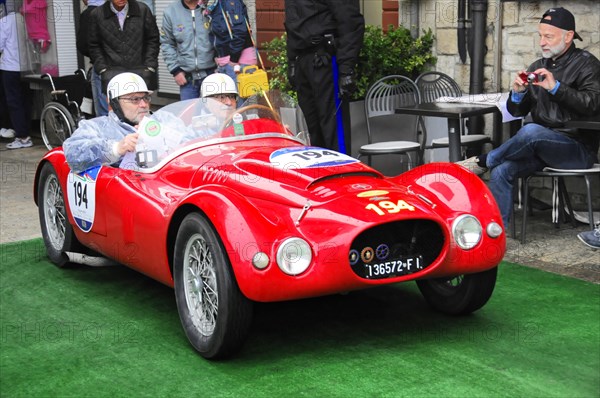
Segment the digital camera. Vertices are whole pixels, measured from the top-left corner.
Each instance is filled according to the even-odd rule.
[[[541,81],[543,80],[543,76],[537,73],[533,72],[521,72],[519,76],[523,81],[527,81],[528,83],[532,83]]]

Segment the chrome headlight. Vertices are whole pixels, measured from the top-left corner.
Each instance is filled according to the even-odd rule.
[[[305,240],[295,237],[297,238],[289,238],[282,242],[277,251],[277,263],[280,269],[285,273],[289,275],[298,275],[302,273],[310,266],[312,259],[312,252],[310,246]]]
[[[452,231],[453,236],[458,245],[463,249],[468,250],[474,247],[481,241],[483,229],[477,218],[471,215],[461,215],[453,222]]]

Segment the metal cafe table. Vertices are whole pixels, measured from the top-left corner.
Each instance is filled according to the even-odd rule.
[[[404,114],[447,118],[449,145],[449,162],[456,162],[461,160],[460,151],[461,146],[460,137],[460,125],[463,119],[495,112],[501,113],[496,102],[491,101],[487,103],[459,102],[442,102],[424,103],[412,106],[399,107],[394,110],[398,114]]]

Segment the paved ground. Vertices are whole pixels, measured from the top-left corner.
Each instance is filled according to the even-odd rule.
[[[562,224],[559,229],[552,228],[549,211],[537,211],[528,221],[527,242],[523,245],[514,239],[509,239],[505,260],[598,283],[600,283],[600,250],[592,250],[578,241],[576,233],[588,229],[589,225],[581,224],[576,228]],[[46,150],[39,138],[34,137],[35,147],[17,150],[7,150],[4,145],[10,140],[2,139],[0,143],[0,181],[0,243],[12,242],[41,237],[37,209],[33,200],[33,184],[36,166]],[[521,213],[517,212],[517,217],[520,221]]]
[[[36,207],[33,200],[33,186],[36,168],[39,161],[47,151],[41,140],[34,137],[34,147],[16,150],[7,150],[5,144],[13,140],[0,139],[0,243],[11,242],[41,237],[40,229]]]

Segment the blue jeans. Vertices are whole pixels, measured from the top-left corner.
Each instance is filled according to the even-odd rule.
[[[513,184],[516,178],[527,176],[546,167],[566,169],[580,169],[592,167],[597,158],[583,144],[563,134],[537,124],[533,123],[523,126],[516,134],[500,146],[487,154],[486,165],[490,170],[491,176],[488,185],[499,207],[505,227],[508,225],[513,203]]]
[[[199,80],[193,80],[180,87],[180,99],[185,100],[199,98],[200,96],[200,90],[203,79]]]
[[[92,66],[91,77],[92,94],[93,96],[95,116],[108,116],[108,103],[107,96],[102,93],[102,84],[100,74],[99,76]]]
[[[217,67],[217,72],[226,74],[232,78],[237,85],[237,75],[234,71],[232,65],[228,64],[226,65]],[[240,63],[240,68],[242,68],[248,65],[241,65]]]

